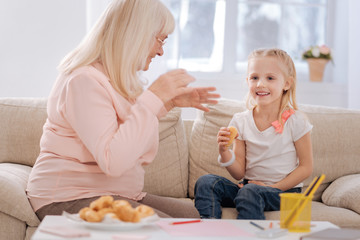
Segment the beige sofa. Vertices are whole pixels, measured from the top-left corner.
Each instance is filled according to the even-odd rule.
[[[310,121],[314,126],[312,133],[314,156],[314,171],[312,176],[305,181],[305,186],[309,184],[310,180],[321,173],[325,173],[327,177],[317,192],[312,205],[312,220],[326,220],[343,227],[360,228],[360,111],[306,105],[300,107],[308,116]],[[160,121],[160,145],[158,154],[153,163],[146,167],[145,190],[155,194],[180,198],[187,200],[193,198],[194,184],[201,175],[209,173],[219,174],[231,178],[224,168],[219,167],[217,161],[217,154],[216,132],[222,126],[226,126],[235,112],[246,110],[243,103],[224,99],[216,105],[210,106],[211,112],[205,113],[199,112],[195,120],[181,120],[181,109],[175,109]],[[46,99],[1,98],[0,104],[0,239],[29,239],[39,224],[39,220],[34,213],[27,199],[25,191],[28,176],[39,152],[39,141],[46,116]],[[223,212],[223,218],[236,218],[236,209],[226,208]],[[279,219],[279,212],[266,212],[267,219]]]

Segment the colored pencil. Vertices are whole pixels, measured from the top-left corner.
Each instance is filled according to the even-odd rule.
[[[200,219],[195,219],[197,220],[182,221],[175,222],[169,223],[172,225],[186,224],[191,223],[197,223],[203,221]]]

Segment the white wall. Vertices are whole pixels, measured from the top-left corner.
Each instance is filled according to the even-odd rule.
[[[110,0],[34,0],[30,1],[24,0],[0,0],[0,97],[47,97],[57,76],[56,68],[62,58],[80,42],[89,27],[91,27]],[[349,26],[350,37],[349,78],[349,85],[336,81],[330,83],[326,81],[321,84],[303,81],[298,83],[298,103],[324,105],[328,106],[360,108],[360,95],[356,93],[360,90],[359,65],[356,60],[359,55],[359,16],[356,9],[360,9],[360,1],[350,0],[349,10],[353,11],[349,14],[354,19]],[[223,97],[241,100],[247,91],[246,87],[237,79],[231,82],[231,86],[226,86],[219,78],[216,82],[212,80],[199,78],[196,85],[216,85]],[[151,76],[159,75],[159,68],[162,72],[161,61],[157,65],[153,62],[151,70],[147,74]],[[337,77],[347,78],[345,63],[339,63],[335,64],[340,64],[344,70]],[[194,118],[194,111],[184,109],[185,114],[189,113],[186,117]],[[161,60],[157,57],[156,61]]]
[[[57,76],[57,72],[56,68],[62,58],[80,42],[86,32],[86,0],[33,0],[29,1],[25,0],[0,0],[0,97],[47,97]]]
[[[348,77],[349,75],[348,94],[348,107],[355,109],[360,109],[360,63],[359,59],[360,53],[360,16],[359,12],[360,6],[360,1],[356,0],[350,0],[349,5],[349,54]]]

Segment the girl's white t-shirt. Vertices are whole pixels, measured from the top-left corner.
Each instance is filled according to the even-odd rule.
[[[249,110],[235,114],[229,124],[229,126],[237,127],[239,135],[237,139],[245,141],[246,151],[246,164],[245,179],[261,181],[266,184],[269,185],[275,184],[283,179],[295,169],[296,169],[299,163],[294,143],[311,130],[313,126],[309,122],[304,114],[298,111],[291,115],[285,123],[282,133],[277,133],[274,127],[272,126],[263,131],[259,131],[255,123],[253,116],[253,111]],[[304,183],[301,183],[294,187],[302,187]]]

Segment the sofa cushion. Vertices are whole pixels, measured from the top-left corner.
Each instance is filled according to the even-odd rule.
[[[158,195],[174,197],[187,197],[188,179],[188,149],[185,135],[185,131],[181,116],[181,108],[175,108],[167,114],[164,118],[160,119],[159,128],[159,140],[160,142],[158,152],[153,162],[145,167],[145,176],[144,191]]]
[[[20,220],[24,222],[30,226],[38,226],[40,222],[33,210],[27,197],[25,192],[29,175],[32,167],[18,164],[6,163],[0,163],[0,195],[2,196],[0,199],[0,211],[4,213]]]
[[[350,209],[360,214],[360,174],[352,174],[354,175],[349,175],[341,177],[332,182],[328,188],[324,192],[322,196],[322,200],[326,205],[332,206]]]
[[[356,161],[360,155],[360,111],[320,106],[306,105],[300,105],[299,109],[305,113],[314,127],[311,134],[312,140],[314,160],[314,169],[312,175],[304,181],[304,187],[308,186],[312,179],[322,173],[326,174],[326,178],[318,189],[313,200],[321,200],[321,195],[325,188],[334,180],[344,175],[358,173],[360,173],[360,161]],[[216,136],[220,127],[228,125],[234,113],[246,110],[245,102],[226,99],[221,99],[217,105],[209,105],[210,112],[206,113],[198,111],[197,116],[194,122],[189,148],[190,154],[190,158],[189,195],[193,197],[195,183],[200,176],[209,173],[217,174],[228,178],[233,181],[235,181],[227,172],[225,168],[220,168],[217,162],[218,150]]]
[[[360,154],[360,111],[358,110],[309,105],[300,105],[299,107],[308,117],[314,127],[312,131],[312,141],[314,161],[314,169],[311,177],[309,177],[305,182],[306,187],[314,177],[323,173],[327,176],[314,196],[314,200],[319,200],[322,193],[330,183],[342,176],[353,174],[360,173],[360,161],[358,161]]]
[[[25,239],[27,226],[25,222],[16,218],[0,212],[0,239],[7,240],[21,240]]]
[[[46,107],[46,99],[16,98],[2,98],[0,101],[0,162],[18,163],[30,166],[33,166],[39,153],[39,148],[40,138],[42,134],[42,128],[47,118]]]

